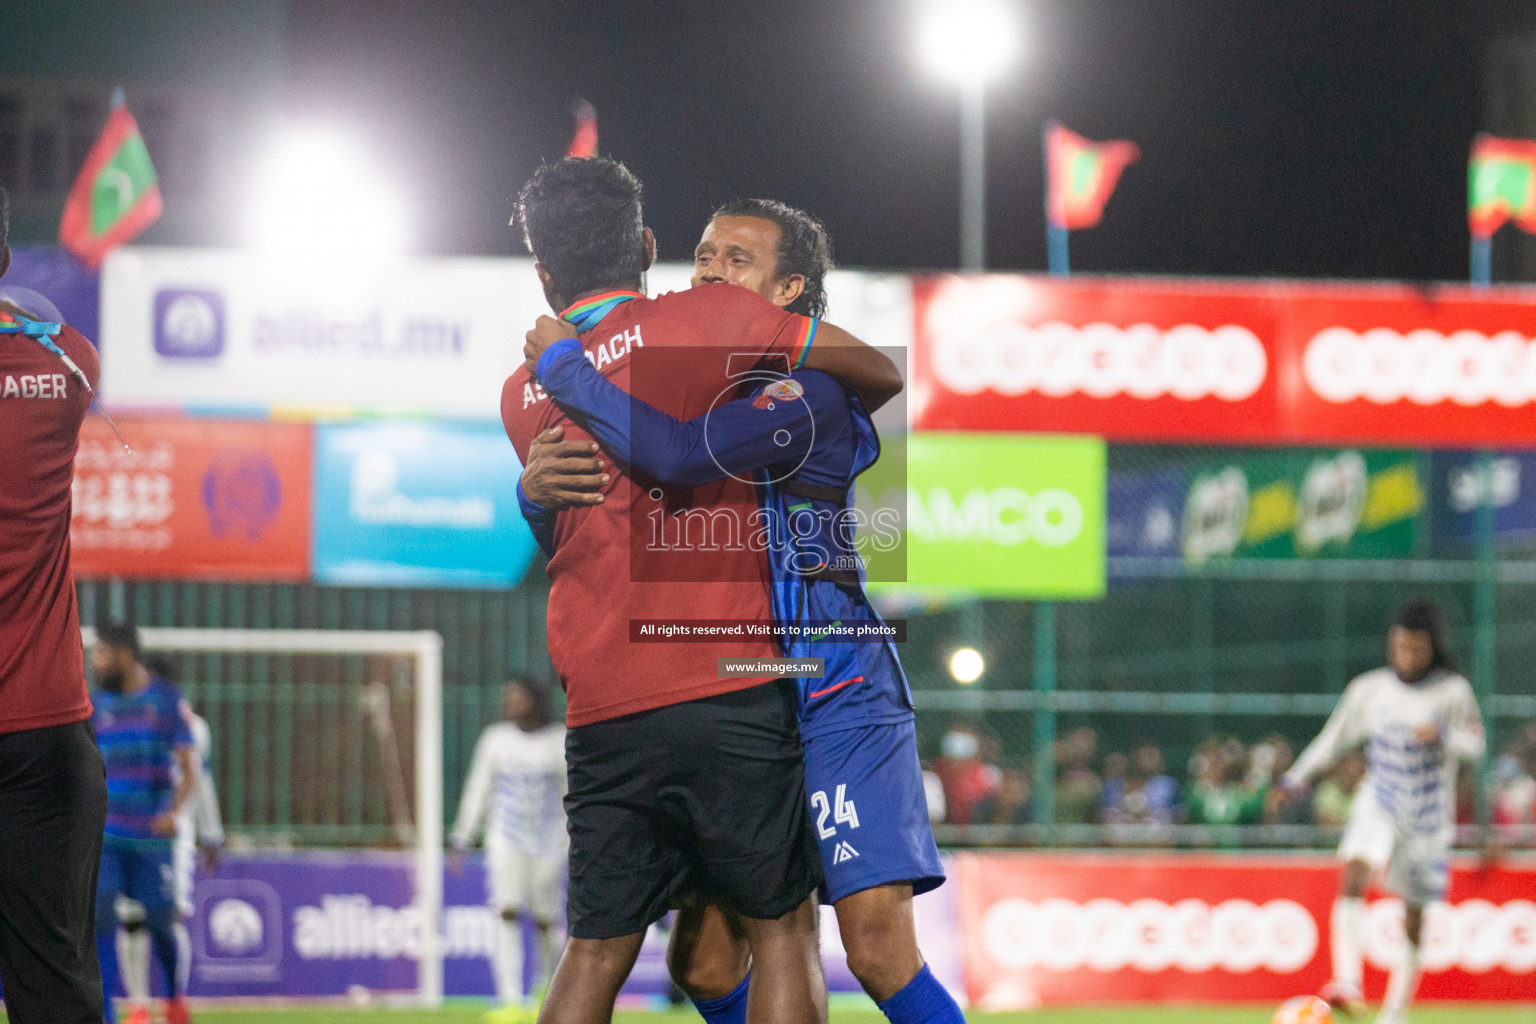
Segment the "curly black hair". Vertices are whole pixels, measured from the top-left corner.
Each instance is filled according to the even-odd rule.
[[[738,199],[725,203],[715,210],[711,217],[730,216],[747,216],[768,220],[779,226],[780,234],[775,275],[780,279],[793,274],[801,274],[805,281],[803,292],[786,308],[791,312],[819,318],[826,315],[825,277],[834,267],[831,239],[824,225],[807,212],[778,201],[762,199]]]
[[[637,283],[646,269],[640,181],[620,162],[604,158],[569,158],[540,166],[518,194],[517,213],[526,247],[553,279],[555,292],[567,300],[591,291]]]
[[[1420,598],[1412,601],[1403,608],[1393,624],[1408,631],[1428,634],[1432,648],[1432,667],[1455,671],[1455,662],[1447,647],[1443,614],[1436,603],[1424,598]]]

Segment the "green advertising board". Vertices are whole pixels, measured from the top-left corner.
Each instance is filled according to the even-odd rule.
[[[1100,438],[970,433],[916,433],[885,447],[881,461],[858,480],[861,509],[900,509],[903,526],[899,544],[866,553],[868,576],[875,590],[901,584],[926,590],[961,591],[992,597],[1048,599],[1082,599],[1102,596],[1105,589],[1105,444]]]
[[[1425,486],[1412,453],[1399,451],[1343,450],[1282,450],[1238,454],[1198,470],[1192,476],[1182,515],[1181,548],[1186,561],[1198,564],[1214,557],[1287,558],[1345,557],[1354,558],[1406,558],[1414,554],[1415,520],[1425,505]]]

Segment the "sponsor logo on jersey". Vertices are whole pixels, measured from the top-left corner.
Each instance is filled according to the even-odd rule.
[[[752,403],[754,407],[760,410],[771,410],[775,408],[776,403],[781,401],[786,402],[801,399],[804,393],[802,385],[793,379],[784,379],[766,385],[754,399]]]
[[[840,864],[860,856],[856,849],[853,848],[850,843],[845,840],[837,843],[834,849],[833,864]]]

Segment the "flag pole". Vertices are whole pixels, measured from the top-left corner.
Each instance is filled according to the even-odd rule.
[[[1051,209],[1052,187],[1050,152],[1050,139],[1053,129],[1058,126],[1058,122],[1051,120],[1046,122],[1042,134],[1042,148],[1045,176],[1045,207],[1049,274],[1056,276],[1068,276],[1070,272],[1069,259],[1069,232],[1067,228],[1057,224]]]
[[[1470,282],[1474,288],[1488,287],[1491,283],[1491,250],[1492,236],[1480,237],[1475,234],[1471,237],[1470,262]]]

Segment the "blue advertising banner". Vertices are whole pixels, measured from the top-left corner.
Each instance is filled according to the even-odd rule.
[[[0,299],[9,300],[23,309],[45,318],[58,317],[73,326],[100,348],[101,343],[99,331],[99,274],[89,270],[63,249],[55,246],[21,246],[12,248],[12,266],[0,284]]]
[[[358,1000],[416,989],[420,924],[412,900],[413,855],[404,851],[291,852],[232,854],[223,859],[215,876],[198,873],[193,891],[191,996],[316,998],[349,995]],[[473,856],[466,858],[462,872],[445,873],[442,937],[445,993],[451,996],[490,996],[493,990],[490,962],[499,921],[487,903],[483,860]],[[963,991],[954,881],[916,899],[914,906],[927,957],[937,977],[958,996]],[[638,960],[623,991],[626,996],[662,996],[670,989],[664,955],[669,939],[664,920],[649,930]],[[823,906],[822,949],[829,990],[856,993],[860,986],[848,969],[831,908]],[[537,942],[531,922],[525,920],[525,979],[536,979]]]
[[[1455,543],[1470,543],[1475,541],[1479,508],[1491,501],[1494,509],[1493,528],[1495,539],[1503,545],[1536,545],[1536,452],[1501,452],[1496,454],[1487,468],[1480,466],[1478,453],[1463,451],[1434,453],[1432,460],[1432,520],[1435,539]]]
[[[1177,557],[1180,553],[1181,521],[1189,479],[1182,469],[1168,468],[1142,473],[1110,473],[1107,482],[1106,522],[1107,553],[1109,557]]]
[[[341,585],[488,587],[514,586],[523,578],[538,548],[518,509],[515,487],[522,468],[499,423],[382,423],[322,424],[315,431],[312,568],[318,582]]]

